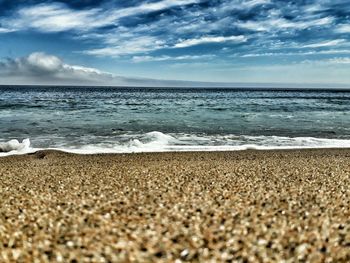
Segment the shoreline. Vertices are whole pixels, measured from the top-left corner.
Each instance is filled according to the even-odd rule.
[[[63,149],[51,148],[43,149],[39,149],[24,153],[18,152],[13,153],[9,152],[0,152],[0,158],[0,159],[8,157],[28,156],[38,154],[45,153],[60,153],[70,155],[86,156],[103,155],[116,155],[116,156],[120,155],[149,154],[186,154],[215,153],[222,153],[259,152],[283,152],[312,151],[349,151],[350,147],[302,147],[296,147],[290,146],[292,147],[270,148],[258,149],[252,148],[232,150],[184,150],[174,151],[176,150],[162,151],[146,151],[124,152],[98,152],[94,153],[86,152],[86,153],[67,150]],[[6,154],[2,156],[1,154]]]
[[[122,262],[128,261],[145,262],[226,261],[299,261],[320,262],[327,261],[346,262],[350,260],[350,149],[257,150],[210,152],[179,152],[102,154],[84,155],[48,150],[25,155],[9,156],[0,159],[0,192],[3,201],[0,205],[0,261],[57,261],[66,262],[71,260],[91,262],[101,261]]]

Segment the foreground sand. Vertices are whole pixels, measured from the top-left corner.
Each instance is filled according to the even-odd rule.
[[[56,152],[39,152],[33,155],[0,158],[0,262],[42,262],[173,262],[193,261],[230,262],[272,262],[284,259],[288,262],[304,261],[315,262],[350,262],[350,150],[304,150],[300,151],[257,151],[202,153],[178,153],[81,156]]]

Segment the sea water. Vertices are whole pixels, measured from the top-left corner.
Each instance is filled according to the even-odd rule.
[[[289,90],[182,88],[137,88],[93,87],[9,86],[0,86],[0,150],[2,155],[30,152],[40,149],[58,149],[79,153],[108,153],[139,152],[229,150],[260,149],[350,147],[350,92],[345,90]],[[31,144],[26,140],[21,144],[22,139],[30,139]],[[11,139],[15,146],[8,146]]]

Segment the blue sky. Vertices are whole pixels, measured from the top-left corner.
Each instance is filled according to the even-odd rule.
[[[194,85],[198,82],[254,83],[295,83],[308,84],[312,83],[350,85],[350,0],[289,1],[275,0],[219,0],[215,1],[201,0],[162,0],[96,1],[90,0],[80,1],[0,0],[0,84],[78,84],[123,85]]]

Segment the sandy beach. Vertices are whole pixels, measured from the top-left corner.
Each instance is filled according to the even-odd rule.
[[[223,152],[78,155],[49,151],[38,152],[34,154],[0,158],[0,262],[47,262],[279,262],[350,262],[350,150],[325,149],[319,150],[262,151]]]

